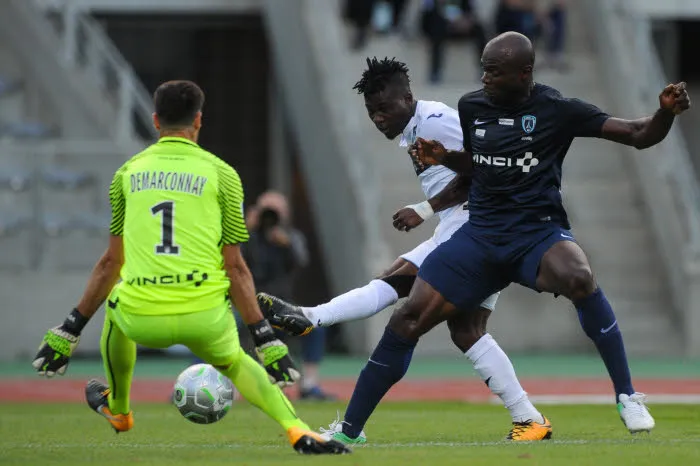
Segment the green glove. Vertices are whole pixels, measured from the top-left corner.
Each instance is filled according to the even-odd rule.
[[[37,371],[40,376],[52,377],[56,374],[63,375],[66,371],[72,354],[80,340],[80,334],[89,319],[83,316],[75,308],[66,319],[62,325],[49,329],[45,335],[38,351],[32,363],[32,365]]]
[[[268,321],[265,319],[257,323],[248,326],[256,346],[256,352],[260,360],[265,368],[272,383],[282,387],[292,386],[301,376],[289,354],[287,346],[275,336],[274,332]]]

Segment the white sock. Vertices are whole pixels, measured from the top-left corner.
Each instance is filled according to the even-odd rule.
[[[501,399],[511,415],[513,422],[523,422],[530,420],[537,422],[544,422],[544,418],[529,400],[516,375],[512,364],[508,357],[491,335],[487,333],[478,340],[465,354],[472,362],[475,369],[486,383],[490,390]]]
[[[363,287],[354,289],[336,297],[327,303],[312,307],[302,307],[302,313],[317,327],[323,327],[347,321],[367,318],[375,314],[398,301],[398,295],[394,288],[382,280],[373,280]]]

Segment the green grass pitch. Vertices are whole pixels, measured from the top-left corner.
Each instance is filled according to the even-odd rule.
[[[549,441],[527,444],[509,444],[501,440],[509,430],[509,418],[506,411],[498,406],[455,403],[387,403],[380,406],[367,427],[368,445],[354,448],[354,454],[343,457],[307,457],[296,454],[288,445],[279,427],[247,403],[238,402],[224,419],[217,424],[205,426],[190,423],[182,418],[174,407],[165,403],[134,405],[135,428],[128,433],[116,435],[105,421],[81,404],[0,404],[0,464],[5,465],[247,465],[304,465],[319,464],[400,466],[409,465],[617,465],[700,465],[700,405],[661,405],[650,407],[658,425],[653,433],[631,436],[621,424],[614,406],[544,406],[542,410],[553,421],[554,437]],[[330,403],[297,403],[298,413],[314,428],[328,424],[345,405]]]

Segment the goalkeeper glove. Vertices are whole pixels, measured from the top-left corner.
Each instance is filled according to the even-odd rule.
[[[34,359],[32,365],[37,371],[40,376],[52,377],[56,374],[63,375],[66,371],[71,356],[78,344],[80,339],[80,333],[87,323],[89,319],[80,314],[77,309],[73,309],[62,325],[49,329],[43,339],[37,354]]]
[[[296,368],[289,354],[287,346],[277,338],[272,328],[267,320],[263,319],[262,321],[248,326],[256,346],[256,352],[259,358],[266,370],[271,383],[275,384],[281,387],[291,386],[300,379],[301,374]]]

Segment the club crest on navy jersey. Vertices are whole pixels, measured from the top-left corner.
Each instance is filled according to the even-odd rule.
[[[534,131],[536,124],[536,117],[532,115],[526,115],[522,117],[522,127],[525,132],[529,134],[530,133]]]

